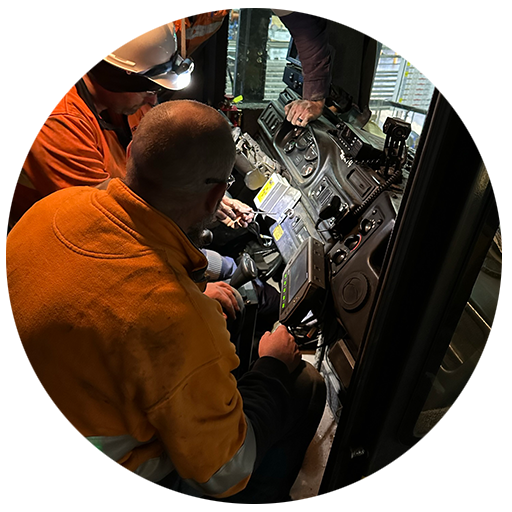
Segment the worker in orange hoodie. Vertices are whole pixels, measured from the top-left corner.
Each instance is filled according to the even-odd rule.
[[[237,383],[232,373],[239,363],[219,303],[203,294],[206,259],[194,243],[203,227],[213,218],[226,189],[236,153],[228,124],[216,110],[194,101],[174,101],[155,106],[141,121],[129,148],[126,179],[112,179],[105,191],[91,187],[69,187],[40,200],[14,227],[7,238],[7,265],[9,292],[15,321],[29,360],[47,392],[70,422],[97,448],[129,470],[162,485],[189,494],[246,503],[286,501],[308,445],[318,425],[325,403],[325,384],[316,370],[303,362],[294,339],[283,325],[260,339],[258,361]]]

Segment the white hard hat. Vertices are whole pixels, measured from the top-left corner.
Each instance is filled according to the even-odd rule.
[[[183,60],[179,54],[174,24],[170,23],[154,29],[136,38],[122,46],[107,56],[104,60],[115,67],[125,70],[129,75],[133,74],[147,79],[167,89],[176,90],[182,89],[190,82],[190,78],[194,65],[190,59]]]

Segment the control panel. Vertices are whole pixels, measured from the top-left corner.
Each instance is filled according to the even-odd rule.
[[[288,210],[286,215],[281,222],[277,222],[271,226],[270,230],[276,244],[285,262],[290,260],[304,241],[311,237],[321,239],[319,234],[311,217],[307,211],[302,201],[299,201],[294,207]]]
[[[384,140],[377,136],[356,127],[350,126],[346,123],[340,120],[334,129],[330,129],[329,133],[340,147],[347,157],[360,161],[376,159],[380,157],[384,149]]]
[[[325,290],[322,296],[327,298],[329,317],[318,319],[321,324],[330,325],[329,329],[340,334],[329,347],[325,361],[337,374],[341,388],[348,386],[355,363],[359,356],[376,294],[387,249],[397,214],[401,192],[401,166],[404,159],[402,136],[399,149],[392,140],[395,126],[402,129],[403,121],[390,119],[391,130],[380,137],[338,119],[334,121],[329,113],[305,127],[294,127],[285,120],[284,105],[293,98],[293,92],[286,91],[266,108],[258,120],[264,135],[264,143],[276,160],[282,163],[282,172],[292,188],[300,193],[300,197],[269,230],[287,266],[282,284],[282,310],[296,307],[303,298],[297,291],[291,276],[302,276],[301,287],[306,283],[304,249],[314,239],[323,246],[321,252],[325,268]],[[300,314],[284,315],[289,325],[301,322],[298,318],[309,306],[301,304]],[[310,293],[320,293],[313,285]],[[315,269],[324,269],[317,264]]]
[[[328,253],[327,258],[330,271],[330,285],[334,306],[338,320],[344,327],[347,333],[344,341],[354,360],[358,356],[376,292],[386,250],[396,218],[396,211],[390,193],[382,192],[358,220],[353,230],[348,233],[335,243]]]

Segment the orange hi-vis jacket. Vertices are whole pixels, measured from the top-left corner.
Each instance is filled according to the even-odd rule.
[[[39,132],[27,156],[14,194],[9,224],[14,224],[35,202],[55,191],[67,187],[81,185],[95,186],[110,178],[124,177],[126,173],[126,150],[115,131],[101,127],[98,119],[78,92],[77,86],[73,86],[55,108]],[[146,104],[134,114],[126,118],[131,132],[135,130],[143,116],[151,107]]]
[[[191,54],[202,44],[211,37],[214,33],[218,31],[221,26],[224,19],[230,12],[230,10],[219,10],[200,14],[191,17],[185,18],[187,55]],[[178,41],[181,41],[182,20],[177,20],[174,23],[177,34]]]
[[[239,364],[219,303],[203,294],[204,285],[196,282],[207,264],[207,260],[173,221],[147,204],[118,179],[113,179],[105,191],[90,187],[73,187],[55,192],[34,205],[13,228],[7,238],[7,274],[13,314],[26,354],[46,391],[69,421],[95,446],[127,468],[154,482],[174,471],[204,494],[222,497],[234,494],[246,486],[257,460],[279,438],[290,404],[285,382],[289,375],[284,363],[271,357],[263,357],[237,382],[231,373]]]

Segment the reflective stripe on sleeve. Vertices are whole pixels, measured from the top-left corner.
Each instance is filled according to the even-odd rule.
[[[145,442],[141,442],[129,435],[122,435],[120,436],[91,436],[87,438],[93,445],[113,460],[118,461],[135,448],[145,445],[153,441],[155,439]],[[174,469],[172,462],[167,454],[163,453],[160,457],[153,458],[146,461],[136,468],[135,473],[142,477],[154,482],[161,480]]]
[[[160,457],[150,459],[141,464],[135,471],[135,473],[144,478],[153,482],[157,482],[161,480],[175,469],[168,455],[164,452]]]
[[[207,495],[221,495],[252,474],[257,454],[255,433],[249,420],[246,416],[247,430],[244,442],[235,455],[218,470],[207,482],[199,483],[191,479],[183,479],[192,487]],[[120,436],[91,436],[87,438],[91,443],[116,462],[134,449],[153,441],[141,442],[129,435]],[[164,453],[159,457],[147,460],[135,470],[136,474],[151,481],[156,482],[160,480],[175,469],[168,455]]]
[[[226,492],[237,484],[242,480],[252,474],[257,454],[255,433],[249,420],[246,416],[247,429],[245,441],[235,455],[227,462],[205,483],[199,483],[189,479],[183,480],[194,488],[208,495],[220,495]]]
[[[114,460],[118,461],[128,453],[137,447],[147,444],[153,440],[146,442],[141,442],[129,435],[123,435],[119,436],[91,436],[86,438],[101,451]]]

